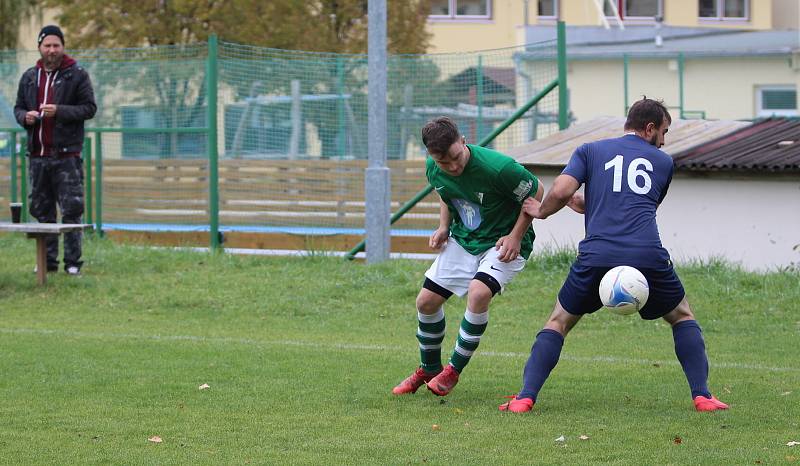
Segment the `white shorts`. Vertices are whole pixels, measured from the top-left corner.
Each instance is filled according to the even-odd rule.
[[[444,249],[438,256],[425,274],[426,278],[462,298],[467,292],[471,281],[479,271],[490,275],[497,280],[501,287],[501,292],[514,276],[525,267],[526,259],[520,256],[509,262],[501,262],[498,257],[498,251],[493,247],[477,256],[470,254],[451,237],[447,241]]]

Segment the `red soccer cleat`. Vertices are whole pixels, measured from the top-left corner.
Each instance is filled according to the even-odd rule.
[[[448,364],[442,372],[441,372],[427,383],[427,387],[430,391],[439,396],[445,396],[452,390],[457,383],[459,378],[459,373],[452,365]]]
[[[499,411],[507,411],[517,413],[522,413],[530,411],[534,407],[535,401],[530,398],[523,398],[519,399],[514,396],[510,396],[511,400],[499,406]]]
[[[697,411],[702,412],[720,410],[728,409],[730,407],[713,396],[710,399],[703,396],[698,396],[693,399],[695,407]]]
[[[439,373],[427,373],[420,367],[413,373],[399,384],[393,388],[392,393],[395,395],[412,394],[416,392],[418,388],[436,376]]]

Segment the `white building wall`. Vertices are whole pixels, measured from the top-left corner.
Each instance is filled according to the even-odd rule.
[[[689,176],[679,173],[674,178],[666,198],[658,211],[658,222],[663,243],[677,264],[696,259],[706,260],[720,256],[733,263],[739,263],[747,270],[765,270],[794,265],[800,267],[800,176],[790,177],[777,175],[770,177],[733,177],[718,175],[711,177]],[[566,208],[544,221],[535,221],[534,226],[537,236],[533,254],[553,248],[568,246],[576,248],[584,233],[583,216]],[[552,185],[555,174],[541,174],[533,169],[548,190]]]
[[[684,69],[684,111],[705,111],[707,119],[748,119],[756,117],[756,87],[766,85],[795,85],[798,81],[798,71],[793,69],[787,57],[686,58]],[[569,63],[568,83],[571,110],[578,121],[586,121],[599,116],[625,116],[624,66],[621,59],[575,60]],[[631,58],[629,62],[628,81],[628,106],[645,95],[651,98],[663,99],[676,119],[679,115],[678,108],[680,104],[679,79],[677,58],[647,60]]]

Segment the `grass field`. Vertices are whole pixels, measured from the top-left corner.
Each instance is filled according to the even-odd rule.
[[[86,273],[80,279],[52,274],[46,287],[37,287],[33,276],[34,244],[19,236],[0,237],[0,463],[15,464],[583,464],[800,464],[800,446],[787,446],[800,438],[800,273],[751,274],[715,263],[678,268],[705,334],[711,365],[710,388],[732,408],[718,413],[694,413],[684,376],[675,358],[669,326],[601,312],[584,319],[568,338],[560,361],[530,414],[516,416],[497,411],[503,395],[516,392],[532,340],[548,314],[571,258],[565,253],[535,259],[492,307],[489,328],[478,351],[451,396],[439,399],[423,389],[409,397],[393,397],[389,390],[418,364],[413,303],[427,263],[396,260],[373,267],[320,255],[304,258],[237,257],[118,246],[102,240],[85,242]],[[454,298],[447,307],[446,355],[451,350],[465,302]],[[159,435],[161,444],[147,440]]]

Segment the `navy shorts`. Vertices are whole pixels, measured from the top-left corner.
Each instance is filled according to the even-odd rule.
[[[603,307],[598,290],[601,279],[611,267],[601,267],[587,266],[576,260],[571,267],[570,271],[559,293],[558,298],[563,308],[571,314],[576,315],[590,314],[595,312]],[[677,307],[685,295],[685,291],[671,264],[663,268],[655,269],[638,268],[647,279],[649,286],[649,296],[645,305],[639,312],[642,319],[653,320],[662,317]]]

